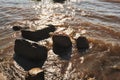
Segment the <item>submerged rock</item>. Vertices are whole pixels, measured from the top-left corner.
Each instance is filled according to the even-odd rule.
[[[24,27],[18,26],[14,26],[11,28],[15,31],[19,31],[25,29],[29,29],[29,27]]]
[[[78,37],[78,39],[76,41],[76,46],[79,52],[85,52],[88,48],[89,50],[89,42],[86,37]]]
[[[67,0],[53,0],[54,3],[63,3]]]
[[[120,70],[120,63],[118,63],[114,65],[111,67],[113,69]]]
[[[39,45],[35,43],[31,43],[25,40],[21,39],[17,39],[15,42],[15,44],[14,48],[15,54],[27,59],[34,61],[40,61],[38,60],[43,61],[45,61],[47,58],[47,51],[48,51],[46,47]]]
[[[69,60],[67,59],[70,59],[72,50],[72,43],[69,37],[65,35],[55,35],[52,37],[53,43],[53,52],[61,57],[61,58]]]
[[[44,77],[44,71],[40,68],[32,68],[32,69],[28,71],[28,76],[26,76],[26,80],[45,80]]]
[[[41,30],[33,31],[23,30],[21,31],[22,35],[22,37],[33,41],[39,41],[50,37],[50,33],[49,35],[50,32],[54,32],[56,29],[54,25],[48,25],[46,26],[50,26]]]

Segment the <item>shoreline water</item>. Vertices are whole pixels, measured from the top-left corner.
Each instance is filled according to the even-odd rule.
[[[3,76],[4,80],[11,80],[9,79],[15,80],[17,79],[24,80],[26,71],[25,71],[17,64],[13,58],[14,52],[14,43],[15,39],[22,38],[21,36],[21,32],[19,31],[15,32],[12,30],[12,26],[18,25],[24,27],[29,27],[33,31],[38,30],[44,28],[48,24],[53,24],[57,26],[57,31],[51,35],[53,35],[57,33],[64,33],[68,35],[72,40],[73,45],[72,54],[70,61],[66,61],[59,59],[59,57],[53,53],[52,48],[52,44],[51,37],[45,40],[36,43],[47,46],[50,50],[48,52],[48,58],[43,67],[44,70],[45,68],[45,79],[48,80],[60,80],[60,79],[65,80],[78,80],[82,79],[91,80],[89,79],[96,80],[120,80],[119,75],[120,77],[120,65],[119,67],[120,59],[120,26],[120,7],[119,3],[115,3],[104,1],[106,2],[99,0],[82,0],[82,1],[78,3],[73,0],[72,0],[73,2],[62,4],[55,3],[57,4],[55,4],[51,2],[50,4],[46,3],[42,6],[41,2],[36,2],[28,0],[22,0],[18,1],[14,0],[6,0],[8,1],[1,0],[0,3],[0,76]],[[90,45],[90,49],[83,55],[78,52],[74,41],[76,36],[77,37],[81,35],[84,36],[89,40]],[[116,66],[118,67],[113,67]]]

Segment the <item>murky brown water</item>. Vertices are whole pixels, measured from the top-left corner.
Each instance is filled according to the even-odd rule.
[[[118,0],[72,0],[63,4],[56,4],[52,2],[49,0],[42,0],[41,2],[37,2],[29,0],[0,0],[0,76],[4,77],[0,80],[24,80],[24,69],[22,73],[21,71],[23,70],[18,70],[19,68],[16,64],[14,60],[12,58],[14,53],[13,48],[14,50],[14,41],[16,38],[20,38],[20,32],[15,32],[12,30],[12,26],[17,25],[19,25],[25,27],[29,27],[33,30],[36,30],[42,28],[46,25],[49,24],[53,24],[57,26],[58,28],[58,32],[63,32],[69,35],[73,40],[73,52],[72,57],[70,61],[62,61],[58,59],[56,55],[55,56],[51,50],[50,49],[48,59],[44,65],[44,69],[48,71],[45,76],[46,76],[46,80],[120,80],[120,47],[120,1]],[[83,55],[79,55],[77,51],[75,46],[74,39],[77,35],[82,35],[87,37],[90,43],[91,48]],[[116,64],[118,68],[113,68]],[[49,47],[52,49],[52,46]],[[51,40],[46,40],[49,41]]]

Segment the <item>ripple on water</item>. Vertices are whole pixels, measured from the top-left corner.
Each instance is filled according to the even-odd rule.
[[[57,26],[58,30],[54,33],[52,33],[53,35],[57,33],[64,33],[69,35],[72,40],[73,47],[72,56],[70,60],[71,61],[66,61],[62,60],[56,55],[53,53],[52,48],[52,42],[50,39],[43,41],[42,41],[37,44],[42,44],[47,46],[50,49],[47,61],[46,62],[43,66],[46,72],[45,78],[51,80],[61,80],[65,79],[76,80],[84,79],[89,80],[91,79],[96,80],[110,80],[112,75],[112,80],[116,79],[120,80],[118,76],[120,73],[111,67],[113,66],[113,67],[119,63],[120,59],[120,26],[119,27],[120,16],[119,14],[120,10],[119,3],[114,3],[106,2],[99,0],[81,0],[81,1],[77,3],[78,0],[72,0],[72,2],[63,4],[57,4],[49,3],[41,4],[41,2],[37,2],[26,0],[18,0],[20,1],[12,0],[0,0],[0,22],[1,20],[0,26],[0,72],[2,72],[10,79],[14,80],[18,79],[23,80],[24,76],[25,76],[24,72],[20,72],[25,70],[22,69],[18,70],[18,69],[15,65],[19,66],[16,62],[16,64],[13,63],[12,58],[14,53],[13,48],[14,50],[14,41],[15,39],[20,37],[20,33],[18,32],[14,32],[10,29],[14,25],[19,25],[29,27],[32,29],[30,30],[35,30],[43,28],[47,24],[54,24]],[[77,38],[77,37],[81,35],[87,37],[90,43],[90,49],[89,49],[83,54],[79,53],[76,48],[75,37]],[[106,1],[110,1],[112,0],[108,0]],[[1,59],[2,57],[3,59],[2,61]]]

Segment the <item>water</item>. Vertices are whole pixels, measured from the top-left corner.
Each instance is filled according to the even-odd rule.
[[[48,65],[53,65],[56,70],[57,68],[57,71],[53,72],[56,74],[55,79],[51,76],[49,80],[58,80],[62,79],[67,80],[81,80],[83,79],[89,80],[90,76],[88,75],[93,75],[95,79],[94,80],[120,80],[119,77],[116,79],[115,78],[120,75],[120,72],[116,72],[109,70],[109,68],[120,63],[120,32],[120,1],[118,0],[69,0],[63,4],[55,3],[54,3],[50,0],[42,0],[39,2],[32,0],[0,0],[0,61],[1,67],[0,65],[1,70],[0,72],[2,72],[8,72],[7,73],[3,73],[9,77],[9,78],[13,79],[11,76],[8,76],[11,70],[11,66],[9,72],[5,69],[10,66],[5,65],[9,64],[13,55],[14,51],[14,40],[17,38],[21,38],[20,33],[21,32],[15,32],[12,30],[12,26],[17,25],[19,25],[25,27],[30,27],[32,31],[33,30],[41,29],[41,28],[45,27],[45,25],[49,24],[53,24],[57,26],[58,30],[56,33],[62,32],[68,34],[73,40],[73,52],[72,59],[68,62],[61,62],[52,56],[54,56],[51,52],[49,53],[53,55],[50,55],[48,60],[52,60],[45,64],[45,69],[51,70],[51,67]],[[79,55],[75,53],[77,53],[74,40],[77,36],[81,35],[87,37],[89,41],[91,46],[86,55]],[[54,66],[52,61],[53,61],[58,64],[58,67]],[[19,77],[21,80],[20,73],[18,77],[14,76],[14,80]],[[68,69],[70,62],[72,67],[73,68]],[[82,62],[77,67],[78,62]],[[114,78],[111,78],[111,73]],[[50,44],[50,40],[45,40],[49,42]],[[61,67],[62,65],[62,69],[58,68],[59,67]],[[15,69],[16,71],[16,68],[12,68],[13,70]],[[47,78],[50,75],[46,75]],[[60,70],[61,72],[63,75],[60,74]],[[87,75],[87,79],[86,79],[86,75]],[[98,71],[99,73],[96,72]],[[52,75],[54,74],[49,74]]]

